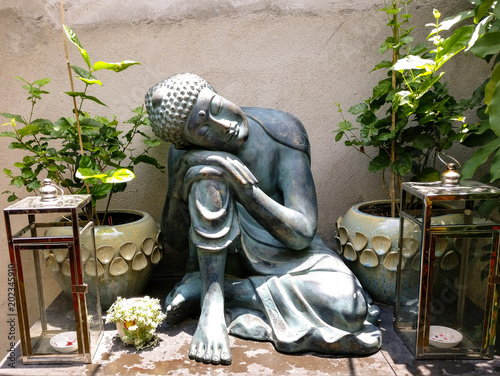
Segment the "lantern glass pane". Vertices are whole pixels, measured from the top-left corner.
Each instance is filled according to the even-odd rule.
[[[24,288],[27,316],[24,321],[27,325],[31,342],[31,351],[33,355],[42,354],[58,354],[57,350],[50,344],[50,339],[56,335],[67,332],[75,332],[75,322],[72,301],[70,297],[64,294],[55,277],[54,269],[62,269],[63,265],[50,262],[50,253],[44,250],[34,249],[36,250],[21,250],[22,254],[22,269],[24,277]],[[62,254],[64,249],[59,249]]]
[[[434,249],[435,259],[433,278],[430,325],[439,327],[450,328],[458,332],[457,343],[452,338],[456,333],[445,334],[446,329],[431,331],[429,336],[430,344],[429,351],[464,351],[480,353],[483,345],[483,333],[488,325],[488,309],[487,305],[488,281],[494,239],[491,234],[474,233],[466,235],[462,234],[432,235],[431,245]],[[447,350],[433,348],[433,340],[450,346]]]
[[[86,295],[85,293],[87,313],[87,319],[90,337],[90,346],[92,351],[96,351],[103,328],[101,317],[102,313],[99,298],[99,277],[102,275],[103,271],[102,267],[96,259],[94,245],[94,237],[93,228],[86,228],[86,230],[81,233],[81,248],[82,270],[84,282],[88,288]]]
[[[406,343],[415,351],[417,326],[419,307],[419,294],[421,262],[420,242],[422,233],[419,227],[409,220],[405,220],[403,228],[401,260],[402,261],[400,270],[398,311],[396,318],[396,325],[400,332],[404,337]]]

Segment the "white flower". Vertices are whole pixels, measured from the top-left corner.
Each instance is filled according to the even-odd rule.
[[[167,316],[162,312],[160,303],[158,299],[152,298],[146,296],[142,298],[137,298],[125,299],[119,296],[109,309],[106,316],[106,323],[111,323],[121,322],[126,323],[125,333],[126,337],[134,342],[136,346],[142,345],[151,339],[151,334],[155,333],[157,326],[161,324]]]

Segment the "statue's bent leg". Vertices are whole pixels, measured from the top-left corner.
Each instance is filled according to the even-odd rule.
[[[193,183],[189,195],[189,206],[191,219],[190,240],[197,250],[200,270],[201,290],[201,312],[197,328],[192,341],[189,353],[189,358],[207,363],[218,364],[231,364],[231,354],[228,333],[224,313],[224,271],[226,259],[227,249],[239,234],[239,228],[236,209],[234,200],[230,196],[230,191],[224,184],[218,181],[207,179]]]

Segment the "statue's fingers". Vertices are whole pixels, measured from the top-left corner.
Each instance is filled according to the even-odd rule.
[[[219,165],[224,168],[234,176],[239,183],[245,185],[249,184],[248,183],[244,175],[238,171],[235,167],[233,162],[236,161],[229,158],[230,157],[225,157],[225,158],[217,154],[215,154],[208,157],[207,161],[215,162]]]
[[[232,164],[237,167],[239,171],[245,178],[250,184],[254,185],[258,183],[258,180],[248,168],[248,167],[236,159],[232,160],[231,159]]]

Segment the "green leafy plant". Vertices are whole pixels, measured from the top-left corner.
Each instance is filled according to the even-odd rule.
[[[158,299],[147,296],[140,298],[134,298],[126,299],[119,296],[109,309],[106,316],[106,323],[119,323],[123,324],[123,328],[124,342],[131,342],[138,350],[145,347],[154,346],[157,342],[157,338],[154,338],[157,327],[162,323],[166,316],[161,309],[161,305]]]
[[[445,38],[440,34],[450,26],[439,20],[441,16],[438,11],[434,11],[435,22],[429,26],[433,27],[427,42],[414,44],[414,38],[410,35],[413,29],[410,25],[411,16],[408,12],[408,6],[413,0],[401,1],[394,0],[386,3],[382,11],[387,14],[391,35],[384,41],[379,50],[381,54],[392,50],[392,59],[380,61],[372,71],[385,69],[388,75],[376,85],[370,98],[349,108],[348,112],[356,117],[359,127],[355,127],[352,122],[345,118],[341,106],[337,104],[342,119],[334,131],[336,141],[344,140],[345,145],[352,147],[371,158],[367,169],[373,173],[389,169],[391,176],[389,194],[392,205],[391,215],[396,216],[396,193],[399,189],[402,178],[410,174],[414,180],[423,181],[439,180],[439,174],[434,166],[438,153],[450,148],[454,141],[458,141],[460,125],[464,123],[463,113],[468,107],[469,101],[457,102],[448,92],[446,84],[441,81],[444,74],[442,67],[452,57],[465,48],[474,28],[464,28],[461,33],[457,33]]]
[[[459,33],[465,28],[475,28],[469,40],[465,52],[473,54],[477,57],[484,60],[491,65],[491,75],[474,93],[471,99],[471,103],[477,110],[478,122],[465,125],[462,130],[462,141],[465,146],[479,148],[463,166],[462,175],[463,179],[471,179],[484,166],[488,172],[481,180],[487,183],[498,183],[500,179],[500,55],[500,8],[495,1],[489,0],[470,1],[474,6],[473,10],[467,11],[450,18],[457,24],[464,20],[473,21],[473,25],[460,26],[453,34]]]
[[[9,149],[21,149],[27,153],[22,160],[14,163],[15,171],[9,168],[4,168],[4,172],[11,180],[11,185],[36,193],[45,177],[51,179],[71,194],[91,194],[95,206],[96,201],[107,198],[106,213],[113,194],[125,190],[128,181],[135,177],[133,171],[135,166],[140,163],[150,164],[163,171],[164,167],[154,158],[148,154],[151,148],[160,145],[160,141],[151,137],[143,130],[150,124],[144,107],[138,107],[133,110],[133,116],[125,122],[128,130],[120,130],[117,117],[93,116],[83,110],[84,104],[90,101],[106,107],[100,99],[87,93],[91,86],[103,86],[94,73],[104,70],[119,72],[139,63],[127,60],[117,63],[107,63],[100,60],[92,65],[88,54],[73,31],[64,25],[67,38],[79,49],[87,68],[71,66],[72,70],[83,84],[83,90],[65,92],[74,100],[75,108],[73,116],[64,116],[53,122],[47,119],[34,119],[35,108],[43,98],[50,93],[45,89],[51,80],[46,78],[30,82],[20,77],[16,77],[28,93],[27,99],[31,105],[28,117],[4,112],[0,114],[9,120],[3,125],[12,126],[12,131],[1,132],[0,136],[13,138]],[[139,135],[145,147],[140,150],[133,149],[133,141]],[[9,201],[17,200],[17,195],[12,191],[6,191]],[[93,218],[98,225],[101,221],[94,209]]]

